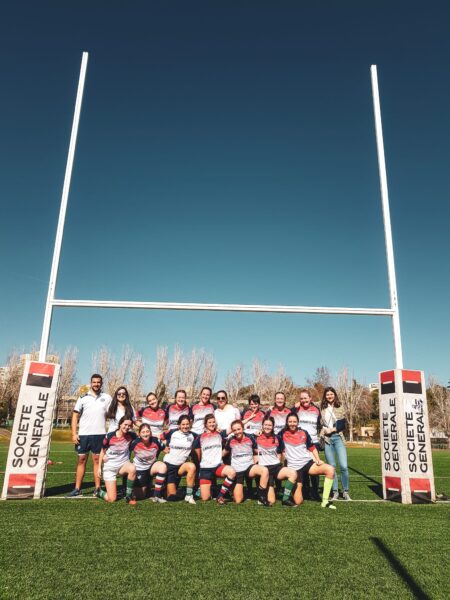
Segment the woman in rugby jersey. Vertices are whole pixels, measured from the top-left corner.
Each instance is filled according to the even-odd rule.
[[[155,393],[151,392],[146,395],[146,405],[137,411],[136,418],[136,424],[139,428],[143,424],[150,425],[152,436],[160,440],[161,438],[167,418],[166,411],[160,406],[160,402]]]
[[[133,421],[135,420],[135,412],[131,403],[128,391],[126,387],[120,386],[115,392],[106,415],[106,418],[109,423],[108,426],[108,432],[115,432],[118,428],[120,419],[124,416]]]
[[[274,504],[276,500],[275,483],[285,480],[285,484],[283,494],[282,504],[286,506],[293,507],[297,506],[291,498],[292,491],[294,490],[297,479],[297,472],[293,469],[288,467],[284,467],[281,461],[282,457],[282,453],[280,440],[275,434],[274,429],[275,427],[274,418],[270,416],[266,416],[263,421],[262,428],[262,432],[256,439],[258,461],[259,465],[267,467],[269,474],[268,493],[267,495],[269,503]]]
[[[186,492],[185,501],[191,504],[196,504],[193,494],[193,489],[195,481],[196,467],[192,462],[188,462],[196,435],[191,432],[191,418],[187,415],[181,415],[178,420],[178,428],[170,430],[163,434],[163,438],[166,442],[164,462],[167,466],[167,496],[168,500],[175,500],[178,486],[182,476],[186,476]]]
[[[298,428],[299,420],[297,414],[290,414],[287,419],[287,427],[279,434],[281,449],[284,454],[288,467],[294,469],[297,473],[297,485],[294,494],[294,501],[298,506],[303,502],[302,487],[303,478],[304,474],[317,475],[325,475],[323,490],[322,507],[336,508],[329,500],[329,496],[333,485],[334,475],[334,467],[325,463],[321,460],[308,432]]]
[[[167,464],[157,460],[159,454],[162,450],[163,446],[158,438],[152,436],[152,431],[150,427],[147,423],[143,423],[139,428],[139,436],[131,443],[130,452],[134,452],[134,459],[133,463],[136,469],[135,492],[137,499],[142,499],[146,498],[150,490],[151,477],[154,478],[154,495],[150,498],[154,502],[165,503],[166,501],[162,496],[162,489],[166,479],[167,469]]]
[[[233,493],[234,500],[237,504],[242,503],[244,499],[243,484],[245,479],[259,477],[258,495],[259,503],[265,506],[272,506],[267,498],[269,475],[268,468],[257,463],[257,445],[254,437],[244,433],[244,426],[241,420],[236,420],[231,425],[232,435],[227,441],[225,446],[224,453],[231,455],[231,466],[236,472],[236,481]]]
[[[274,405],[265,415],[274,418],[274,432],[277,436],[286,425],[286,420],[288,415],[292,413],[292,409],[289,409],[286,405],[286,398],[284,392],[276,392],[274,399]]]
[[[230,491],[236,476],[236,472],[232,466],[226,465],[222,462],[224,438],[217,430],[217,426],[215,418],[213,414],[209,414],[204,419],[204,432],[196,438],[193,446],[200,466],[199,476],[201,500],[206,501],[211,498],[211,487],[217,477],[224,477],[223,482],[216,500],[218,504],[225,504],[225,495]]]
[[[175,398],[174,403],[170,404],[166,409],[166,418],[169,431],[178,430],[179,426],[179,420],[181,416],[188,416],[192,422],[192,415],[191,410],[187,402],[187,395],[185,390],[180,389],[175,392]]]
[[[202,434],[204,430],[204,420],[206,415],[213,414],[216,408],[211,402],[212,390],[210,387],[203,387],[200,393],[199,401],[191,406],[192,419],[192,431],[198,435]]]
[[[319,409],[312,401],[310,393],[307,389],[300,389],[299,402],[296,402],[295,409],[299,418],[299,427],[310,434],[311,440],[319,452],[319,435],[321,419]],[[311,500],[320,501],[319,488],[319,476],[309,475],[304,477],[303,488],[303,494],[306,499],[310,498]]]
[[[106,491],[99,489],[96,495],[108,502],[114,502],[117,497],[117,488],[116,479],[118,475],[127,476],[126,493],[126,501],[130,504],[137,504],[133,492],[134,482],[136,475],[136,468],[130,461],[130,447],[133,441],[138,436],[132,431],[133,421],[124,415],[119,421],[118,429],[114,432],[109,432],[105,437],[103,441],[103,446],[99,458],[98,474],[101,478],[103,464],[103,478],[105,483]]]
[[[260,433],[262,429],[262,421],[265,415],[264,411],[261,410],[261,401],[259,395],[253,393],[249,398],[249,405],[248,409],[243,411],[241,419],[244,426],[244,433],[249,434],[255,435]]]

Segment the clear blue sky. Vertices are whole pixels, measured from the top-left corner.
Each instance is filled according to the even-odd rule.
[[[90,58],[56,294],[61,298],[384,307],[389,301],[369,70],[372,63],[378,65],[405,366],[437,375],[444,383],[450,378],[449,307],[450,10],[448,3],[387,1],[293,2],[234,1],[17,2],[2,6],[0,21],[1,124],[0,151],[2,174],[0,181],[1,225],[0,364],[11,349],[39,343],[82,50],[90,51]],[[118,353],[126,343],[146,356],[149,386],[156,346],[204,347],[216,356],[220,381],[238,361],[249,366],[256,356],[275,370],[280,362],[299,384],[322,364],[335,373],[345,365],[363,382],[376,381],[378,371],[394,367],[390,318],[370,317],[56,309],[50,344],[59,351],[72,344],[80,350],[79,379],[89,378],[92,351],[105,344]]]

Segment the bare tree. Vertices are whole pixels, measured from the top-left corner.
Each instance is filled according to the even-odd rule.
[[[122,350],[122,355],[118,361],[116,357],[107,347],[103,347],[93,355],[93,370],[102,375],[104,388],[109,394],[113,394],[120,385],[126,385],[133,355],[132,349],[128,346],[124,346]]]
[[[216,383],[217,375],[217,369],[216,362],[212,354],[209,354],[204,351],[202,351],[204,354],[203,367],[203,371],[201,376],[202,384],[210,387],[214,389]]]
[[[371,399],[370,394],[363,385],[359,384],[353,377],[350,381],[348,369],[344,368],[338,375],[336,383],[336,390],[345,412],[349,430],[349,441],[353,441],[353,431],[356,424],[361,419],[370,415],[371,403]]]
[[[253,389],[254,393],[259,395],[263,404],[267,404],[269,402],[268,379],[267,366],[263,363],[258,360],[260,359],[255,359],[252,364],[252,369]]]
[[[129,371],[128,390],[133,404],[136,408],[140,405],[143,395],[143,383],[145,364],[143,357],[139,354],[135,354],[132,358]]]
[[[236,406],[238,402],[239,394],[240,390],[245,386],[245,381],[244,368],[242,364],[238,364],[233,371],[228,372],[225,378],[225,388],[227,392],[230,403]]]
[[[279,365],[278,369],[274,375],[269,373],[265,364],[256,359],[253,362],[252,366],[253,388],[253,392],[259,395],[263,405],[267,405],[272,402],[276,393],[281,392],[285,393],[288,402],[294,398],[295,394],[295,387],[291,377],[287,375],[283,365]]]
[[[434,428],[444,432],[450,437],[450,390],[441,385],[434,376],[430,376],[428,390],[431,396],[430,422]]]
[[[169,384],[168,378],[169,372],[168,347],[157,347],[157,353],[154,373],[155,389],[155,395],[163,401],[168,400]]]
[[[183,387],[184,369],[185,365],[184,364],[183,352],[180,346],[176,345],[174,349],[172,362],[170,364],[169,386],[173,395],[176,389]]]
[[[286,397],[287,403],[291,402],[295,397],[295,387],[291,377],[286,374],[285,369],[283,365],[279,365],[278,369],[274,375],[269,375],[267,383],[268,385],[268,390],[269,400],[271,403],[277,392],[283,392]]]
[[[73,395],[77,386],[76,379],[76,375],[78,351],[75,347],[69,347],[65,351],[61,366],[61,374],[56,397],[55,420],[56,424],[58,421],[58,417],[65,401]]]
[[[20,387],[23,373],[24,363],[21,359],[19,352],[14,350],[8,357],[6,366],[3,369],[3,375],[0,381],[0,405],[2,412],[7,420],[11,419],[14,415],[20,390]]]

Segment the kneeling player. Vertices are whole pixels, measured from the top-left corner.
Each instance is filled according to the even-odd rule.
[[[162,496],[162,489],[166,479],[167,465],[161,461],[157,461],[157,457],[164,447],[156,437],[152,437],[152,431],[149,425],[145,423],[139,427],[139,437],[133,441],[130,447],[130,452],[134,452],[134,464],[136,468],[135,494],[138,499],[145,499],[150,491],[151,478],[154,477],[154,496],[150,499],[155,502],[164,503],[167,501]]]
[[[285,480],[285,484],[283,494],[282,504],[286,506],[293,507],[297,506],[291,498],[291,495],[297,480],[297,473],[294,469],[287,467],[283,467],[282,460],[282,453],[280,440],[275,434],[274,430],[275,426],[274,418],[270,416],[266,416],[263,421],[262,427],[263,429],[262,434],[256,438],[258,461],[260,465],[267,467],[269,474],[269,478],[268,499],[270,504],[274,504],[276,500],[275,483]]]
[[[233,494],[234,500],[237,504],[242,503],[244,499],[243,487],[244,479],[251,479],[258,476],[260,479],[258,490],[259,503],[265,506],[270,506],[267,497],[269,474],[268,468],[257,463],[257,446],[254,437],[244,433],[244,426],[241,420],[236,420],[231,425],[232,435],[226,443],[225,452],[231,454],[231,465],[236,471],[236,482]]]
[[[118,427],[117,431],[111,432],[105,436],[102,449],[99,458],[98,474],[101,478],[103,463],[103,478],[105,482],[106,492],[100,488],[97,492],[96,495],[108,502],[114,502],[117,497],[117,488],[116,479],[118,475],[127,476],[126,493],[126,501],[130,504],[137,504],[133,492],[134,481],[136,476],[136,467],[129,461],[130,453],[130,446],[137,436],[132,430],[132,421],[124,416],[119,421]]]
[[[298,506],[303,502],[302,487],[303,479],[304,474],[317,475],[325,475],[323,490],[322,507],[335,509],[336,508],[332,503],[328,501],[334,478],[334,467],[325,463],[320,460],[317,450],[311,439],[309,433],[301,429],[298,429],[299,419],[296,414],[291,414],[287,419],[287,426],[280,434],[281,447],[285,455],[288,467],[295,469],[297,472],[297,487],[294,494],[294,501]]]
[[[199,475],[201,500],[208,501],[211,497],[211,486],[217,477],[223,477],[224,479],[217,498],[217,504],[225,504],[225,495],[231,490],[236,474],[232,466],[226,465],[222,462],[224,438],[217,430],[217,426],[215,418],[213,414],[205,415],[204,422],[205,431],[196,438],[193,446],[197,455],[200,467]]]
[[[188,461],[196,435],[191,432],[191,421],[188,415],[181,415],[178,420],[178,429],[169,431],[162,435],[166,442],[164,461],[167,466],[167,496],[168,500],[175,500],[177,489],[182,476],[186,475],[186,492],[185,501],[191,504],[196,504],[193,494],[193,489],[195,481],[196,469],[195,465]]]

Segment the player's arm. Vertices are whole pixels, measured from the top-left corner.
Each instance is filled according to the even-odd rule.
[[[79,444],[80,441],[79,436],[77,432],[79,419],[80,419],[80,413],[74,410],[72,414],[71,425],[72,436],[72,440],[75,444]]]
[[[306,442],[308,451],[311,453],[316,464],[319,465],[323,464],[323,462],[320,458],[317,450],[311,439],[310,435],[306,432],[307,437],[307,441]]]
[[[104,461],[105,463],[105,454],[107,449],[109,445],[109,441],[107,437],[107,436],[104,437],[102,449],[99,456],[98,467],[98,475],[101,479],[102,473],[102,465]]]
[[[253,462],[254,464],[258,464],[259,460],[259,457],[257,444],[255,438],[252,436],[250,436],[252,442],[253,458]]]

